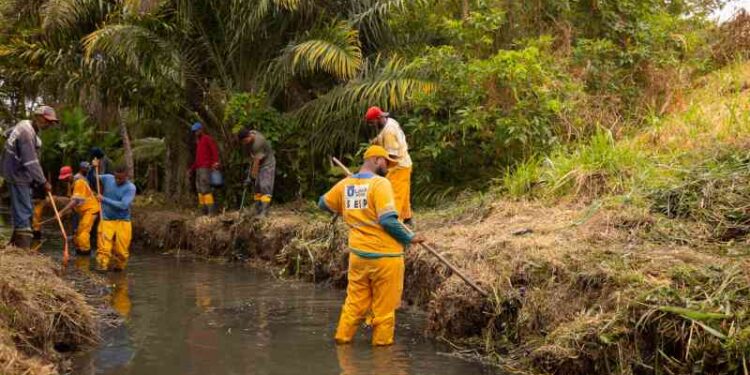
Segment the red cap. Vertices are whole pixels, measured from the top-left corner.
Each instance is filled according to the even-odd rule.
[[[59,180],[63,180],[68,178],[72,176],[73,174],[72,168],[69,166],[64,166],[60,169],[60,173],[58,178]]]
[[[376,106],[373,106],[368,109],[365,116],[366,121],[370,121],[378,119],[378,118],[388,116],[387,112],[382,111],[382,109]]]

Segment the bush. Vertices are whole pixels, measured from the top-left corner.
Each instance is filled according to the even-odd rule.
[[[547,37],[529,42],[525,48],[517,50],[501,50],[489,58],[464,60],[454,47],[431,48],[420,60],[421,65],[432,68],[433,79],[441,83],[437,91],[416,97],[413,114],[404,122],[410,137],[415,163],[419,166],[415,180],[417,184],[464,186],[470,184],[481,187],[507,167],[523,161],[536,153],[544,153],[558,143],[560,116],[571,109],[570,98],[577,94],[579,89],[554,61],[554,57],[549,53],[550,41]]]

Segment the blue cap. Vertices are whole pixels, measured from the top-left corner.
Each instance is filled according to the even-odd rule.
[[[80,168],[90,169],[90,163],[86,161],[82,161],[79,165],[79,169]]]
[[[192,124],[191,131],[194,131],[192,132],[199,130],[203,128],[202,124],[200,122],[196,122]]]
[[[104,153],[102,149],[98,147],[92,147],[90,151],[91,156],[92,156],[98,159],[102,159],[104,157]]]

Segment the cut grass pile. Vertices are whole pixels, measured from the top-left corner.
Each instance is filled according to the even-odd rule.
[[[37,254],[32,254],[13,248],[2,248],[0,252],[0,374],[48,375],[58,373],[64,355],[94,343],[97,339],[95,316],[93,309],[82,296],[57,274],[60,266],[48,258]]]

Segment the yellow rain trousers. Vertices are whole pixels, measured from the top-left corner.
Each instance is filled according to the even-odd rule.
[[[397,167],[389,169],[386,177],[391,183],[394,196],[395,207],[398,213],[399,220],[403,221],[412,218],[412,212],[410,199],[411,191],[411,180],[412,168]]]
[[[372,323],[373,329],[372,344],[376,346],[389,345],[394,343],[395,311],[400,305],[403,288],[404,268],[404,261],[402,256],[394,257],[364,258],[352,253],[349,257],[349,262],[347,296],[343,306],[335,337],[336,343],[343,344],[351,342],[359,325],[365,317],[369,309],[372,309],[373,318]]]
[[[79,252],[88,253],[91,249],[91,243],[90,238],[91,230],[98,214],[98,210],[86,210],[78,213],[79,217],[79,220],[74,239],[74,244]]]
[[[214,198],[212,193],[202,194],[198,193],[198,201],[200,206],[210,206],[214,204]]]
[[[257,193],[254,196],[254,201],[259,202],[266,203],[270,203],[272,200],[272,196],[267,194],[263,194]]]
[[[91,259],[89,256],[76,256],[75,259],[74,263],[75,267],[81,271],[83,273],[87,275],[90,275],[91,273],[90,269]]]
[[[43,213],[46,205],[46,200],[40,200],[34,204],[33,211],[32,221],[32,225],[33,231],[41,231],[41,222],[43,217]]]
[[[99,227],[99,239],[98,249],[96,257],[98,270],[107,270],[111,267],[117,270],[125,270],[129,256],[129,248],[132,237],[132,229],[131,222],[127,220],[101,220]]]

